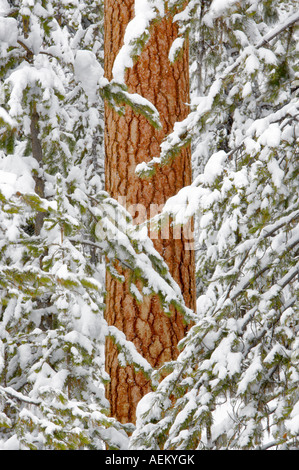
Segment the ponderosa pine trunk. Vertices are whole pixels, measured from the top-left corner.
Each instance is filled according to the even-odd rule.
[[[187,43],[180,58],[173,64],[169,63],[168,54],[171,46],[178,33],[177,25],[172,22],[172,18],[166,18],[152,27],[150,39],[133,68],[127,71],[126,82],[130,93],[138,93],[153,103],[159,111],[163,130],[156,130],[143,116],[135,114],[128,105],[124,116],[120,116],[106,104],[105,109],[105,150],[106,154],[105,173],[106,189],[113,198],[122,198],[127,207],[145,208],[145,213],[132,214],[136,222],[141,222],[145,215],[148,219],[153,213],[153,207],[161,207],[169,197],[174,195],[183,187],[190,184],[192,175],[190,147],[184,148],[171,165],[157,171],[155,175],[149,179],[139,179],[135,173],[136,165],[159,155],[161,142],[173,129],[174,122],[183,120],[188,113],[189,91],[189,68]],[[157,296],[146,297],[139,305],[129,292],[128,282],[122,283],[116,280],[107,271],[106,278],[106,318],[108,323],[119,328],[153,367],[157,368],[167,361],[175,359],[178,353],[177,345],[186,332],[186,326],[178,312],[174,311],[172,317],[167,317],[162,310]],[[109,339],[106,345],[106,369],[110,376],[111,381],[107,388],[107,394],[111,407],[111,414],[121,422],[135,422],[136,406],[144,394],[150,392],[150,385],[141,372],[135,373],[132,367],[120,367],[117,358],[117,349]],[[184,245],[191,239],[185,240],[183,235],[177,239],[170,228],[170,235],[167,239],[164,235],[153,241],[155,247],[164,258],[168,265],[172,276],[181,288],[187,306],[195,310],[195,275],[194,252]],[[111,81],[114,60],[123,43],[124,32],[128,23],[134,14],[134,0],[105,0],[105,76]],[[128,279],[129,273],[118,266],[119,271]]]

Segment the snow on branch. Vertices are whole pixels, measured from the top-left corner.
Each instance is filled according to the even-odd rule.
[[[190,143],[200,124],[201,119],[209,113],[212,109],[216,99],[220,94],[221,90],[225,86],[226,80],[232,73],[258,50],[299,21],[299,13],[297,12],[291,16],[261,38],[256,44],[249,45],[245,47],[233,63],[229,65],[216,77],[214,82],[211,86],[207,96],[200,97],[196,98],[196,109],[190,113],[183,121],[175,123],[173,132],[168,135],[162,143],[160,147],[161,148],[160,157],[155,157],[147,163],[143,162],[136,167],[135,171],[138,176],[144,178],[148,177],[154,174],[157,167],[169,164],[174,159],[181,149]]]
[[[4,387],[0,386],[0,394],[2,394],[22,402],[29,404],[35,405],[39,405],[41,404],[41,400],[32,399],[25,395],[15,390],[11,387]]]
[[[94,215],[98,220],[95,233],[98,240],[109,261],[107,268],[112,270],[115,275],[114,260],[119,260],[122,265],[130,269],[133,274],[132,281],[136,276],[136,280],[141,280],[143,284],[141,294],[134,289],[131,293],[135,294],[137,300],[140,300],[140,295],[158,294],[160,298],[165,312],[171,314],[170,306],[172,305],[183,313],[187,322],[194,320],[195,315],[193,311],[186,307],[184,301],[180,288],[171,276],[167,265],[160,254],[155,249],[152,240],[142,231],[137,227],[133,225],[131,216],[117,201],[110,198],[108,194],[104,192],[101,194],[102,204],[96,208],[90,208]]]
[[[258,49],[272,40],[287,29],[289,28],[299,21],[299,12],[296,12],[296,13],[292,15],[288,18],[281,24],[276,27],[265,35],[261,39],[256,46]]]
[[[132,67],[135,59],[139,56],[143,48],[150,36],[150,27],[153,21],[160,19],[164,16],[164,2],[160,0],[135,0],[135,16],[128,24],[125,33],[123,45],[115,59],[112,72],[114,82],[121,84],[125,84],[125,70]]]
[[[157,294],[161,300],[162,306],[167,314],[171,314],[171,305],[181,311],[185,318],[186,322],[193,321],[195,317],[194,312],[185,305],[181,290],[170,274],[168,267],[160,254],[155,250],[152,240],[143,232],[133,224],[131,215],[115,200],[110,197],[106,192],[102,191],[97,196],[97,205],[94,206],[95,200],[88,204],[88,197],[83,194],[82,199],[85,209],[89,210],[96,224],[95,231],[97,243],[81,237],[71,237],[62,242],[63,246],[70,243],[77,244],[88,244],[98,249],[106,256],[108,261],[107,268],[121,280],[123,276],[118,274],[114,263],[120,263],[122,267],[131,271],[132,294],[140,301],[143,295]],[[63,265],[64,270],[60,269],[54,273],[48,273],[36,267],[31,266],[26,269],[27,283],[23,284],[23,289],[31,290],[31,282],[35,281],[35,288],[42,291],[47,286],[48,291],[57,284],[80,286],[85,281],[79,276],[74,276]],[[23,193],[16,191],[17,200],[22,201],[33,209],[40,212],[48,211],[52,219],[56,224],[72,227],[77,231],[81,229],[80,223],[74,218],[65,213],[60,212],[56,202],[44,199],[34,193]],[[22,282],[22,271],[15,266],[8,266],[1,268],[3,278],[12,282]],[[135,284],[142,280],[143,286],[141,293]],[[9,196],[14,194],[15,188],[12,186]]]
[[[120,113],[124,113],[123,105],[127,104],[132,107],[135,112],[144,115],[154,127],[158,128],[161,126],[159,118],[159,114],[155,107],[146,99],[137,94],[129,93],[124,83],[114,80],[110,82],[104,77],[104,71],[93,52],[85,50],[78,50],[74,60],[74,68],[75,76],[86,94],[90,105],[94,105],[98,100],[100,96],[108,102],[110,106],[113,106],[116,111]]]

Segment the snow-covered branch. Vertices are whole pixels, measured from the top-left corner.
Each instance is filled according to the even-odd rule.
[[[207,95],[203,97],[199,97],[194,100],[194,104],[197,110],[191,112],[184,120],[175,124],[173,132],[168,135],[161,145],[161,149],[160,156],[155,158],[148,162],[139,164],[136,168],[136,174],[142,177],[148,177],[154,173],[156,167],[169,164],[176,156],[182,148],[189,144],[196,133],[197,128],[200,127],[201,119],[211,112],[216,98],[218,97],[225,87],[226,81],[236,70],[240,66],[266,44],[278,36],[299,21],[299,14],[295,13],[261,38],[256,44],[249,45],[242,50],[237,58],[215,77],[214,83],[211,86]]]

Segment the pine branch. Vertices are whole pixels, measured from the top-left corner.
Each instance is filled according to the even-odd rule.
[[[69,241],[73,243],[78,243],[83,245],[90,246],[99,250],[104,255],[106,255],[105,250],[99,245],[93,242],[84,240],[80,240],[75,238],[68,238]],[[132,271],[134,270],[134,267],[131,266],[119,258],[117,257],[115,257],[116,260],[126,268]]]
[[[175,131],[168,135],[161,145],[161,150],[160,157],[153,159],[146,163],[142,163],[136,167],[136,174],[143,179],[153,175],[158,167],[169,164],[177,155],[181,149],[190,143],[194,131],[198,126],[202,117],[211,111],[214,104],[215,99],[219,94],[226,80],[246,59],[249,53],[254,49],[258,50],[266,44],[299,21],[299,13],[296,13],[283,23],[268,33],[255,45],[250,45],[243,50],[232,64],[227,67],[215,80],[211,87],[207,96],[203,98],[203,104],[201,108],[197,107],[196,111],[191,112],[183,121],[177,123]]]
[[[18,44],[26,50],[28,57],[28,62],[30,62],[31,63],[35,54],[32,51],[24,42],[18,39],[17,42]],[[48,52],[44,51],[39,51],[38,54],[46,55],[52,58],[54,58],[58,61],[60,61],[60,58]]]
[[[21,393],[14,390],[13,388],[9,387],[4,387],[0,386],[0,392],[1,392],[17,400],[22,401],[28,404],[36,405],[40,405],[41,404],[41,400],[37,400],[31,399],[27,397]]]
[[[268,33],[260,40],[256,46],[256,48],[258,48],[262,47],[267,43],[268,43],[273,39],[275,38],[287,29],[291,27],[297,22],[299,21],[299,14],[298,12],[294,14],[287,20],[282,24],[278,26]]]

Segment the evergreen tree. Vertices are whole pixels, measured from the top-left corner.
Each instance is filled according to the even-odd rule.
[[[137,413],[137,428],[131,440],[131,448],[198,449],[298,448],[298,182],[298,31],[296,24],[299,18],[294,2],[190,2],[182,18],[187,18],[192,6],[196,27],[193,33],[198,40],[199,53],[193,41],[193,108],[189,115],[162,144],[159,164],[166,164],[178,150],[193,138],[193,160],[198,173],[192,185],[167,201],[164,210],[165,215],[172,214],[180,222],[197,213],[198,238],[197,249],[198,320],[181,344],[182,351],[177,361],[164,366],[169,374],[159,385],[156,391],[141,400]],[[141,169],[151,171],[158,160]]]
[[[110,80],[125,82],[130,93],[138,93],[155,105],[162,125],[156,130],[144,116],[138,115],[129,106],[122,117],[106,105],[105,136],[106,162],[105,180],[106,189],[114,198],[118,198],[132,214],[135,224],[144,225],[143,230],[147,230],[146,221],[158,212],[169,197],[191,183],[191,157],[190,146],[186,147],[172,163],[146,180],[135,175],[135,166],[159,156],[161,142],[173,129],[175,122],[186,117],[188,113],[189,87],[188,40],[174,64],[169,57],[174,42],[180,39],[177,25],[173,20],[173,12],[161,6],[161,2],[143,2],[106,0],[105,5],[105,76]],[[116,326],[124,332],[127,338],[135,344],[138,351],[155,368],[159,367],[166,361],[177,358],[177,342],[184,337],[187,327],[180,311],[173,310],[169,317],[165,315],[158,295],[133,298],[127,283],[132,274],[120,267],[120,272],[126,279],[123,285],[108,272],[106,279],[107,299],[106,317],[108,323]],[[156,249],[166,262],[170,272],[180,288],[187,306],[194,310],[196,297],[194,252],[190,247],[192,240],[191,230],[174,231],[168,222],[162,231],[147,229]],[[108,341],[106,353],[107,371],[111,377],[108,393],[112,414],[122,422],[135,421],[135,408],[141,397],[151,390],[149,381],[140,374],[135,375],[131,367],[120,367],[115,348]],[[152,18],[146,29],[137,34],[144,18]]]
[[[1,1],[1,108],[0,201],[1,205],[0,328],[0,360],[1,445],[5,448],[33,449],[114,448],[125,448],[128,444],[126,429],[109,416],[109,404],[105,398],[105,385],[109,379],[104,369],[104,345],[106,336],[112,337],[121,352],[123,361],[129,361],[149,375],[151,368],[118,331],[108,327],[103,317],[104,295],[103,261],[105,256],[113,262],[116,258],[133,271],[137,269],[149,293],[153,290],[170,299],[165,305],[182,302],[162,260],[151,246],[135,237],[129,217],[103,190],[103,97],[120,112],[122,102],[128,103],[151,120],[156,120],[156,110],[128,93],[123,86],[112,84],[103,78],[102,59],[102,4],[89,1],[75,2],[38,1],[34,2],[25,0],[17,3]],[[110,240],[106,234],[112,231],[115,236]],[[139,255],[143,252],[143,261],[139,263]]]
[[[166,3],[159,0],[135,1],[135,14],[140,13],[138,27],[127,30],[123,47],[116,58],[117,81],[103,78],[103,10],[101,1],[0,0],[0,401],[0,449],[256,449],[298,449],[298,286],[298,186],[298,115],[298,14],[295,1],[169,0],[167,6],[180,30],[170,50],[171,61],[180,58],[186,32],[190,39],[191,106],[189,116],[177,123],[160,145],[160,156],[140,164],[135,171],[141,178],[159,172],[192,142],[194,181],[167,200],[162,212],[147,222],[162,228],[164,217],[181,226],[195,216],[197,291],[197,315],[185,305],[181,289],[171,276],[167,265],[144,232],[144,223],[137,227],[131,214],[104,191],[103,99],[122,115],[127,104],[159,128],[159,112],[148,99],[129,91],[122,80],[151,37],[152,25],[162,20]],[[120,330],[105,321],[105,266],[120,283],[125,280],[115,263],[131,272],[126,282],[136,302],[142,303],[147,295],[158,294],[165,314],[177,309],[192,326],[179,345],[181,355],[155,370]],[[116,344],[120,366],[133,365],[151,384],[152,391],[138,403],[136,427],[112,419],[104,390],[110,376],[105,372],[104,347],[108,336]]]

